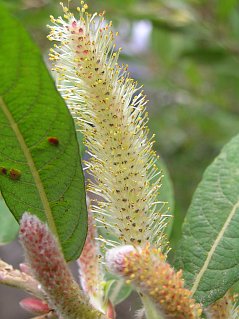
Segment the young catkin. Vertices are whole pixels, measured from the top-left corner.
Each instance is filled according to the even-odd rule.
[[[115,273],[124,277],[127,283],[133,285],[142,293],[150,297],[158,309],[163,319],[196,319],[200,318],[202,311],[200,305],[195,303],[195,301],[192,297],[192,293],[188,289],[184,288],[184,282],[182,276],[182,271],[176,272],[166,261],[166,257],[159,249],[152,248],[148,245],[142,248],[137,248],[128,245],[115,248],[108,251],[106,257],[106,263],[110,271]]]
[[[94,308],[98,309],[103,312],[106,312],[107,304],[104,299],[103,283],[104,279],[103,280],[104,272],[101,263],[99,244],[96,240],[97,234],[96,226],[91,211],[90,204],[88,204],[88,232],[84,247],[80,256],[77,261],[79,268],[79,277],[82,289],[86,295],[88,295],[90,301]]]
[[[25,213],[22,218],[20,228],[20,240],[25,251],[26,259],[34,276],[40,283],[49,300],[49,304],[56,312],[60,318],[69,319],[101,319],[105,318],[102,314],[92,308],[87,299],[83,294],[78,285],[74,280],[69,270],[62,254],[57,244],[55,239],[49,230],[46,224],[43,223],[35,216]]]
[[[228,293],[226,293],[226,295],[221,298],[214,303],[209,306],[206,310],[207,319],[238,319],[239,317],[239,311],[238,307],[237,307],[233,296]]]

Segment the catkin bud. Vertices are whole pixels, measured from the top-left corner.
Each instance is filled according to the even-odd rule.
[[[35,314],[45,314],[49,313],[51,309],[49,307],[46,302],[43,301],[39,299],[35,298],[26,298],[22,300],[21,299],[20,303],[19,303],[21,307],[27,311],[32,313]]]
[[[236,308],[235,302],[235,298],[228,293],[226,295],[218,300],[214,303],[209,306],[206,310],[206,314],[208,319],[235,319],[239,318],[239,310],[237,306]]]
[[[200,305],[195,303],[194,299],[192,299],[191,293],[188,289],[184,288],[184,284],[181,271],[177,272],[166,262],[165,257],[160,251],[147,245],[146,247],[137,249],[131,246],[124,246],[107,251],[106,262],[110,270],[124,277],[127,283],[132,284],[144,294],[149,296],[156,305],[161,315],[166,319],[196,319],[200,317],[202,311]]]
[[[62,254],[57,244],[55,239],[48,229],[47,225],[43,223],[35,216],[25,213],[22,218],[20,226],[20,240],[25,251],[26,260],[31,268],[32,273],[42,286],[49,299],[49,304],[57,313],[61,317],[65,319],[97,319],[102,318],[100,313],[92,309],[87,300],[80,290],[77,284],[74,280],[69,270]]]
[[[103,293],[103,271],[102,266],[100,260],[100,255],[99,244],[96,240],[97,235],[96,226],[93,219],[92,213],[90,207],[88,207],[88,232],[84,247],[81,254],[77,261],[79,266],[79,276],[81,284],[83,291],[87,294],[92,305],[97,309],[101,311],[105,312],[105,305]]]

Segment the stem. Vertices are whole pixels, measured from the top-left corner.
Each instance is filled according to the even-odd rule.
[[[164,319],[160,313],[159,312],[155,305],[146,295],[141,295],[140,293],[141,297],[141,300],[143,304],[145,312],[145,315],[146,319]]]
[[[33,277],[14,268],[0,259],[0,284],[2,284],[13,287],[19,288],[25,291],[34,296],[44,300],[45,296],[43,292],[40,287],[39,283]]]

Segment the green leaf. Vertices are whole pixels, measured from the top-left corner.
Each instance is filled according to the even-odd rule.
[[[196,62],[201,63],[209,63],[210,65],[213,63],[220,63],[229,56],[232,54],[225,49],[220,47],[212,47],[205,45],[199,43],[196,47],[190,50],[186,50],[182,52],[181,57],[183,58],[187,58],[194,59]]]
[[[0,188],[5,201],[17,220],[21,219],[22,214],[27,211],[38,216],[41,220],[46,221],[60,243],[66,259],[71,260],[78,257],[83,247],[87,229],[87,216],[83,175],[80,160],[78,145],[73,121],[62,99],[56,90],[54,83],[43,62],[39,51],[18,21],[10,16],[4,7],[0,4],[0,43],[1,47],[0,56],[0,150],[0,167],[7,169],[7,174],[0,174]],[[49,143],[48,137],[56,137],[60,144]]]
[[[158,310],[157,307],[148,296],[144,295],[142,295],[141,298],[141,300],[143,304],[145,312],[145,318],[148,319],[163,319]]]
[[[109,300],[107,299],[111,296],[109,296],[110,289],[113,284],[115,281],[116,280],[112,279],[107,281],[104,283],[104,296],[105,300]]]
[[[83,142],[84,138],[83,134],[79,131],[77,131],[77,138],[79,146],[81,158],[84,158],[85,152],[85,144]]]
[[[239,135],[236,135],[223,149],[221,153],[208,168],[205,172],[202,180],[195,193],[183,226],[183,238],[178,251],[178,259],[177,266],[184,270],[184,276],[186,280],[187,286],[191,288],[195,299],[206,306],[223,296],[232,285],[239,280],[239,233],[238,229],[239,221]]]
[[[127,298],[128,298],[131,293],[133,289],[129,284],[125,284],[125,282],[123,279],[119,279],[118,277],[113,275],[109,273],[106,274],[107,280],[105,286],[105,298],[110,300],[114,306],[122,302]]]
[[[236,0],[228,0],[226,1],[222,0],[218,0],[216,10],[219,16],[219,17],[223,18],[227,18],[232,12],[236,7],[238,3],[238,1]]]
[[[0,245],[4,245],[9,243],[15,239],[18,233],[18,231],[19,227],[17,222],[9,210],[5,203],[3,199],[0,198]]]

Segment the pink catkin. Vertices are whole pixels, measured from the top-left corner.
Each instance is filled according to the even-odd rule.
[[[115,319],[115,314],[114,307],[110,301],[106,302],[104,299],[103,284],[102,286],[103,278],[103,272],[100,261],[100,251],[98,246],[98,242],[96,241],[97,233],[96,227],[90,207],[88,210],[88,232],[84,247],[80,257],[77,261],[79,265],[80,271],[80,279],[81,285],[84,291],[89,297],[91,304],[97,309],[104,312],[107,318],[111,319]]]
[[[96,236],[96,231],[92,215],[93,214],[89,213],[88,220],[88,233],[83,250],[79,259],[78,258],[78,263],[80,267],[80,279],[82,287],[85,292],[89,294],[97,295],[99,293],[99,285],[102,278],[100,278],[99,252],[95,238]]]
[[[27,213],[25,213],[22,218],[20,228],[20,240],[24,248],[27,261],[30,266],[35,278],[39,281],[43,288],[49,299],[49,303],[55,310],[59,316],[65,319],[92,319],[101,318],[101,314],[93,310],[81,292],[79,287],[73,278],[69,270],[62,254],[57,244],[55,239],[48,229],[47,225],[41,222],[38,218]]]
[[[234,319],[238,318],[239,310],[239,308],[235,305],[237,305],[237,295],[233,296],[228,291],[225,295],[214,303],[209,306],[205,311],[206,314],[208,319]]]
[[[91,210],[89,208],[88,213],[88,232],[84,247],[80,256],[77,262],[78,262],[80,269],[80,279],[82,287],[85,292],[91,296],[98,298],[99,300],[102,299],[103,304],[103,294],[102,283],[103,279],[102,274],[103,271],[100,262],[100,251],[98,246],[98,242],[96,242],[97,233]]]

